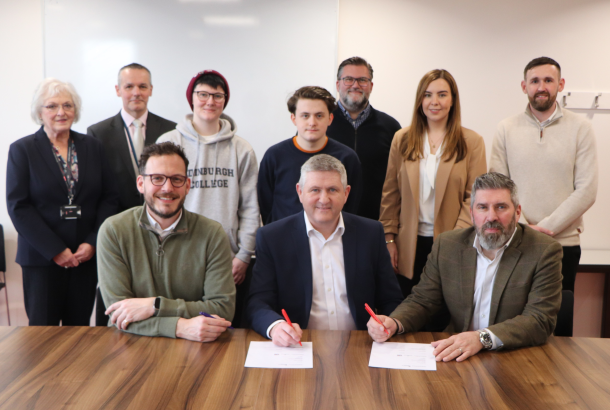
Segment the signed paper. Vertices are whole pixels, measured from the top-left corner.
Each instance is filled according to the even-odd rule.
[[[313,368],[313,355],[312,342],[302,342],[302,347],[298,345],[290,347],[280,347],[276,346],[271,342],[259,342],[251,341],[246,359],[245,367],[266,368]]]
[[[436,363],[435,358],[432,353],[434,349],[430,344],[408,343],[378,343],[374,342],[372,348],[369,363],[369,367],[396,369],[423,370],[436,371]]]

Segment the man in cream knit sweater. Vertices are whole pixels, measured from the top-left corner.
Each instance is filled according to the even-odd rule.
[[[489,170],[507,175],[517,183],[522,206],[522,213],[530,227],[553,237],[563,246],[562,272],[563,276],[563,289],[574,291],[574,284],[581,253],[579,236],[584,230],[582,215],[595,203],[598,181],[598,171],[595,138],[591,123],[582,117],[561,107],[556,101],[557,94],[564,89],[565,81],[561,76],[561,68],[555,60],[547,57],[540,57],[531,61],[524,70],[524,80],[521,84],[523,92],[528,95],[529,103],[524,112],[501,121],[494,138]]]

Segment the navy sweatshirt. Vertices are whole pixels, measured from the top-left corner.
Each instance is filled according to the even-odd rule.
[[[261,162],[258,177],[258,198],[263,224],[267,224],[302,211],[303,207],[296,191],[296,185],[300,178],[300,168],[311,157],[318,154],[328,154],[340,160],[346,168],[348,183],[352,188],[343,210],[352,213],[356,213],[361,195],[362,177],[360,162],[356,153],[351,149],[329,138],[325,147],[320,151],[313,153],[304,152],[295,146],[294,138],[290,138],[268,148]]]
[[[371,107],[372,110],[367,119],[356,130],[346,117],[339,107],[333,112],[334,120],[327,130],[327,136],[355,150],[361,163],[363,179],[362,183],[363,195],[356,213],[357,215],[377,220],[379,219],[381,197],[386,175],[390,148],[395,133],[401,128],[399,123],[392,117]]]

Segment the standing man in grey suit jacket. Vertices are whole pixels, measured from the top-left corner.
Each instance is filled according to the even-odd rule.
[[[418,285],[413,288],[413,292],[389,317],[379,316],[391,334],[418,331],[430,316],[440,309],[444,300],[452,317],[447,332],[461,332],[446,339],[432,343],[437,361],[462,361],[484,349],[516,348],[544,344],[554,330],[561,302],[562,282],[561,267],[562,247],[556,240],[527,226],[517,223],[521,211],[514,182],[502,174],[488,173],[478,177],[472,187],[470,213],[474,227],[446,232],[437,237]],[[368,324],[369,333],[376,342],[384,342],[388,337],[379,324],[371,320]]]
[[[176,123],[150,113],[147,108],[148,100],[152,95],[151,72],[145,67],[137,63],[133,63],[120,68],[118,75],[118,83],[115,87],[117,96],[121,97],[123,104],[121,111],[116,115],[91,126],[87,130],[87,134],[100,140],[116,179],[119,192],[119,212],[143,204],[143,199],[136,186],[136,179],[138,175],[138,160],[144,147],[156,142],[158,137],[176,127]],[[96,315],[96,324],[105,327],[109,318],[104,315],[105,308],[98,288]]]

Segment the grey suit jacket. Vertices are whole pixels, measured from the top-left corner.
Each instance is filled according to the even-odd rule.
[[[494,281],[488,327],[503,343],[504,349],[544,344],[554,330],[561,301],[562,281],[561,267],[562,247],[556,240],[519,223],[517,230],[509,246],[504,252]],[[438,236],[433,246],[419,284],[414,288],[412,294],[390,315],[402,322],[406,332],[416,331],[422,327],[430,316],[440,309],[444,299],[451,314],[451,320],[447,332],[468,332],[474,309],[474,289],[476,273],[477,252],[473,245],[475,236],[474,227],[446,232]]]
[[[124,124],[120,111],[118,114],[91,126],[87,130],[87,134],[92,136],[101,141],[109,163],[116,178],[120,198],[119,201],[119,212],[143,204],[143,199],[136,186],[136,176],[133,166],[130,148],[125,137]],[[145,146],[154,144],[161,135],[176,128],[176,123],[165,119],[149,112],[147,117]]]

